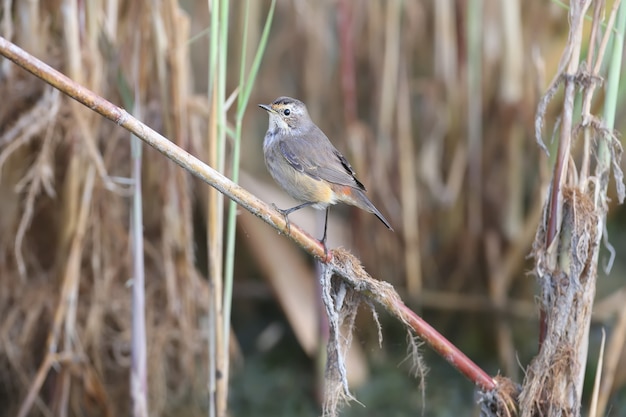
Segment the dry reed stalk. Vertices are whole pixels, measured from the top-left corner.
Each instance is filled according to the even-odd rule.
[[[524,314],[524,307],[508,299],[508,292],[521,273],[529,235],[512,236],[522,218],[525,232],[538,214],[535,197],[527,210],[518,205],[522,190],[537,186],[537,179],[520,187],[513,158],[525,121],[511,118],[495,82],[483,83],[483,196],[479,196],[485,228],[479,238],[487,243],[484,247],[469,238],[465,218],[472,193],[465,178],[471,149],[463,142],[465,121],[463,76],[467,58],[463,29],[467,8],[463,2],[402,2],[398,28],[390,28],[386,22],[390,5],[383,1],[371,1],[360,7],[328,1],[311,3],[279,2],[276,24],[256,94],[264,101],[282,93],[303,97],[321,116],[333,140],[344,140],[358,171],[374,177],[364,179],[395,223],[409,229],[384,239],[369,232],[367,216],[358,216],[349,224],[357,230],[354,247],[377,273],[396,283],[422,268],[427,306],[444,311],[458,304],[467,311],[502,311],[492,303],[509,306],[515,314]],[[17,118],[34,103],[56,103],[31,81],[22,84],[9,60],[2,62],[0,70],[24,97],[12,99],[18,109],[0,108],[2,120],[26,121],[22,144],[8,143],[17,153],[3,153],[7,158],[1,181],[0,245],[13,251],[0,258],[0,276],[12,276],[14,243],[3,244],[17,227],[22,208],[32,207],[32,227],[24,215],[21,242],[26,283],[39,282],[52,270],[33,248],[44,232],[56,240],[56,233],[40,227],[61,212],[45,194],[54,192],[54,180],[62,185],[77,139],[69,147],[64,138],[81,138],[85,133],[95,146],[83,157],[100,165],[83,267],[85,292],[80,301],[88,304],[83,339],[101,381],[126,380],[124,346],[129,329],[121,318],[129,315],[123,282],[130,274],[126,260],[127,251],[125,190],[114,176],[127,176],[128,148],[118,129],[95,118],[80,119],[61,105],[54,127],[43,117]],[[152,6],[139,2],[92,2],[85,7],[85,32],[72,41],[78,46],[87,85],[115,100],[119,86],[114,82],[118,65],[125,74],[136,32],[141,32],[140,89],[144,95],[146,119],[176,141],[191,137],[196,140],[182,147],[195,154],[204,154],[205,124],[216,123],[220,116],[206,98],[190,97],[185,39],[188,30],[173,12],[178,3],[169,0]],[[209,302],[209,292],[188,259],[192,255],[189,234],[190,183],[182,172],[148,149],[145,156],[146,247],[148,308],[159,307],[148,314],[148,334],[160,333],[149,349],[152,412],[162,411],[173,390],[167,381],[185,375],[185,369],[208,360],[193,330]],[[66,49],[49,25],[57,24],[55,12],[46,2],[13,2],[11,13],[3,13],[0,31],[67,71],[57,51]],[[0,293],[1,305],[22,307],[40,301],[44,306],[28,310],[20,343],[36,345],[37,319],[50,314],[31,288],[21,288],[11,281]],[[545,32],[558,29],[552,6],[534,6],[526,1],[523,5],[524,36],[536,50],[545,47]],[[351,35],[353,63],[346,89],[338,87],[345,70],[335,68],[346,57],[336,55],[332,16],[347,5],[351,7],[349,29],[338,36]],[[527,52],[497,45],[485,59],[483,78],[514,86],[515,57],[507,55]],[[258,164],[260,138],[257,123],[247,123],[245,137],[251,151],[245,163]],[[484,28],[493,42],[494,16],[512,12],[496,2],[485,2]],[[397,30],[398,62],[383,62],[387,34]],[[385,127],[378,125],[384,99],[397,109]],[[0,332],[9,352],[14,329],[23,319],[17,317]],[[532,101],[524,88],[516,111],[523,119]],[[97,41],[96,20],[101,18],[102,32],[108,34],[110,52]],[[127,386],[107,387],[112,398],[125,398]],[[391,66],[397,66],[397,89],[387,90]],[[41,358],[23,358],[25,370],[35,370]],[[27,195],[16,197],[13,186],[24,176],[20,189]],[[500,356],[510,363],[510,349],[502,344]],[[201,14],[191,14],[193,24],[204,25]],[[59,290],[42,284],[36,289],[54,294]],[[183,113],[189,105],[195,113],[192,121]],[[374,131],[387,138],[377,147]],[[219,205],[204,209],[208,216],[221,209]],[[425,184],[424,193],[410,185],[421,181]],[[115,352],[115,362],[98,352]],[[487,284],[491,301],[480,295]],[[195,10],[206,9],[206,1],[195,6]],[[405,280],[414,291],[416,280]],[[37,160],[31,172],[27,160]],[[345,131],[337,127],[345,117]],[[410,258],[421,249],[420,260]],[[18,22],[7,17],[26,16]],[[36,203],[24,205],[26,196]],[[548,68],[553,53],[547,52]],[[530,164],[543,166],[532,157]],[[74,136],[65,133],[69,124]],[[421,178],[410,178],[417,170]],[[488,275],[490,281],[475,278]]]
[[[586,13],[592,1],[571,2],[569,11],[570,33],[556,75],[538,106],[536,121],[537,141],[545,148],[541,139],[541,128],[544,122],[546,107],[561,83],[565,85],[558,148],[549,196],[545,208],[544,218],[538,230],[534,246],[535,272],[542,287],[542,330],[540,351],[529,367],[520,398],[522,416],[544,415],[549,416],[580,415],[583,380],[587,357],[589,329],[596,284],[598,255],[606,217],[608,179],[612,160],[620,202],[625,198],[620,169],[616,163],[622,153],[611,130],[613,124],[610,108],[605,109],[607,120],[602,122],[589,113],[589,104],[599,78],[598,70],[604,57],[604,43],[590,45],[589,62],[595,59],[597,64],[591,72],[579,63],[583,39],[583,29]],[[579,172],[570,153],[573,139],[581,131],[597,143],[595,174],[588,177],[591,156],[585,155]],[[574,125],[574,100],[577,87],[582,89],[583,105],[580,125]],[[605,41],[612,31],[613,15],[606,28]],[[601,28],[597,19],[593,26],[592,34]],[[616,38],[620,49],[618,57],[621,61],[622,39]],[[590,153],[591,147],[586,138],[585,151]],[[601,14],[596,7],[594,15],[598,20]]]
[[[347,0],[340,0],[337,7],[338,8],[337,27],[339,32],[340,50],[340,60],[341,83],[344,114],[344,123],[348,127],[357,121],[358,116],[357,105],[357,86],[355,62],[354,27],[354,3]]]
[[[222,416],[227,396],[226,380],[221,375],[225,375],[228,362],[224,348],[226,333],[223,317],[224,235],[224,196],[212,188],[208,193],[207,216],[207,240],[210,296],[208,321],[209,343],[209,416]],[[207,132],[208,162],[220,172],[224,173],[225,166],[226,132],[226,114],[225,103],[227,43],[226,31],[228,26],[227,19],[221,20],[222,13],[228,16],[228,3],[221,0],[210,3],[210,17],[211,43],[208,79],[208,100],[210,107],[209,128]]]
[[[71,310],[59,337],[68,342],[78,337],[89,362],[74,363],[60,356],[51,360],[55,368],[45,383],[41,398],[29,399],[45,414],[47,405],[57,410],[70,410],[84,399],[109,414],[122,414],[127,403],[122,400],[109,403],[93,389],[100,387],[113,398],[128,398],[128,378],[125,345],[130,328],[123,317],[130,317],[125,281],[129,275],[126,197],[129,193],[123,186],[129,152],[118,131],[74,102],[65,105],[52,94],[36,95],[26,92],[40,90],[42,86],[27,78],[28,87],[15,96],[16,137],[0,150],[12,172],[3,169],[2,188],[10,181],[18,187],[7,192],[8,197],[19,191],[17,204],[24,209],[24,215],[8,226],[19,233],[9,249],[23,252],[21,274],[30,285],[20,288],[2,285],[11,299],[21,293],[20,301],[3,304],[8,308],[28,310],[22,339],[10,338],[20,321],[2,323],[3,352],[13,351],[20,344],[20,365],[8,369],[34,371],[47,365],[37,350],[55,304],[50,295],[59,294],[59,288],[45,281],[60,274],[76,233],[81,184],[88,166],[96,166],[97,172],[89,217],[80,258],[80,290],[75,310]],[[174,64],[166,72],[162,89],[174,92],[173,108],[181,117],[177,122],[186,127],[185,109],[189,87],[183,82],[188,70],[179,64],[187,62],[185,48],[188,36],[184,20],[176,20],[177,2],[164,3],[158,14],[165,20],[155,33],[168,42],[178,36],[168,54],[155,55],[149,13],[138,3],[128,4],[120,10],[118,2],[107,2],[106,6],[97,2],[69,2],[64,2],[63,14],[35,2],[18,2],[24,18],[7,32],[29,38],[22,44],[32,46],[31,51],[52,51],[49,60],[59,65],[59,51],[64,51],[65,69],[92,88],[114,97],[121,85],[115,83],[116,71],[128,74],[126,53],[142,62],[138,77],[131,77],[147,102],[146,119],[155,119],[155,100],[161,92],[155,87],[153,74],[159,59]],[[198,335],[193,332],[199,309],[197,299],[206,295],[206,288],[198,278],[193,262],[190,226],[190,195],[179,171],[164,179],[163,160],[148,152],[145,159],[146,189],[146,232],[152,242],[145,240],[149,278],[147,285],[149,310],[160,304],[167,308],[148,314],[150,376],[156,377],[150,391],[152,411],[159,412],[172,405],[172,385],[166,382],[178,373],[190,374],[199,356]],[[33,123],[29,123],[22,104],[34,99],[49,108]],[[13,86],[6,91],[20,91],[15,82],[24,76],[13,69],[4,73],[4,84]],[[179,187],[180,196],[173,198],[154,191],[170,181],[169,189]],[[171,248],[174,267],[163,274],[163,254]],[[41,309],[27,305],[33,294],[42,291],[49,297],[38,302]],[[35,39],[26,23],[37,17],[36,32],[42,35]],[[32,383],[27,377],[21,387],[18,383],[13,389],[24,394]],[[169,134],[177,138],[187,137],[183,130],[174,128]],[[157,278],[171,275],[169,289],[160,290],[164,281]],[[176,385],[177,395],[190,389],[190,383]],[[18,149],[31,141],[30,156]],[[177,206],[160,211],[164,199]],[[115,35],[105,39],[101,35],[101,26]],[[51,20],[64,29],[62,33],[51,29]],[[155,338],[154,329],[159,327],[166,337]],[[55,180],[63,185],[63,191],[54,190]],[[166,244],[154,236],[170,236]],[[4,277],[13,276],[11,264]],[[3,220],[7,220],[10,212],[3,210]],[[137,43],[141,54],[132,53]],[[58,115],[53,124],[47,116]],[[2,12],[6,18],[14,15],[10,12]],[[120,176],[110,178],[108,171]]]
[[[142,195],[143,191],[142,174],[142,152],[141,143],[134,135],[131,139],[131,173],[133,193],[132,200],[132,210],[130,227],[132,254],[132,310],[130,392],[133,417],[148,417],[148,390],[146,326],[145,277],[145,271],[143,235],[144,228]],[[134,43],[135,47],[132,64],[133,85],[137,86],[133,94],[132,114],[142,119],[143,111],[139,86],[137,82],[140,55],[138,49],[138,35]]]
[[[168,163],[168,181],[165,185],[165,199],[166,203],[164,207],[165,231],[163,242],[167,246],[164,250],[166,265],[169,269],[166,278],[168,291],[169,307],[173,320],[180,325],[183,344],[194,339],[195,328],[194,321],[198,314],[197,307],[202,300],[197,293],[199,277],[195,269],[194,241],[192,211],[193,197],[190,175]],[[171,95],[171,108],[164,108],[163,119],[169,119],[171,130],[167,131],[168,136],[173,137],[176,144],[184,149],[190,149],[189,117],[187,109],[191,91],[188,44],[190,23],[188,16],[180,10],[176,1],[169,1],[163,4],[164,22],[168,33],[172,34],[169,45],[163,58],[169,70],[167,89]],[[188,357],[183,362],[187,373],[193,374],[196,366],[192,357]]]
[[[0,37],[0,53],[69,94],[78,101],[88,105],[97,112],[124,127],[177,163],[207,182],[282,232],[287,232],[287,225],[284,217],[226,178],[135,119],[123,110],[107,102],[86,89],[77,89],[75,84],[64,76],[42,63],[35,60]],[[483,390],[494,393],[498,384],[431,327],[403,304],[399,297],[390,284],[374,280],[365,271],[357,260],[346,252],[341,250],[333,250],[327,259],[320,242],[302,233],[294,224],[289,229],[288,235],[311,254],[318,257],[328,264],[327,270],[342,277],[359,298],[371,299],[385,307],[465,375],[472,380]],[[330,356],[336,360],[329,362],[329,369],[344,369],[343,354]],[[344,370],[340,375],[340,384],[343,388],[343,392],[348,393]],[[330,414],[338,403],[330,396]],[[339,341],[337,325],[335,326],[335,340]],[[496,392],[494,402],[501,403]],[[503,400],[502,404],[508,408],[508,400]],[[343,347],[337,346],[337,352],[343,351]],[[334,310],[328,303],[329,312]],[[352,312],[347,317],[354,317]]]
[[[210,281],[210,295],[208,324],[209,342],[209,396],[216,398],[218,389],[216,377],[221,366],[221,361],[218,365],[218,358],[222,358],[222,354],[218,355],[218,347],[222,341],[217,335],[223,333],[222,322],[220,316],[222,301],[221,295],[223,291],[221,279],[223,275],[223,195],[216,189],[210,188],[208,192],[207,213],[207,230],[208,264]],[[219,161],[217,147],[217,127],[219,116],[217,112],[217,95],[213,94],[211,100],[208,134],[209,152],[207,160],[211,166],[219,166]],[[214,84],[215,80],[210,80],[209,85]]]
[[[503,49],[502,75],[500,83],[498,96],[502,104],[504,120],[508,125],[503,128],[508,137],[503,139],[507,141],[506,154],[508,168],[507,173],[507,192],[502,228],[507,238],[514,240],[520,233],[524,233],[524,190],[526,181],[524,181],[523,158],[518,157],[524,152],[525,133],[522,128],[522,121],[524,93],[524,70],[526,66],[524,57],[525,45],[524,41],[522,7],[520,0],[507,3],[500,3],[499,8],[502,24],[501,28],[504,42]]]
[[[615,377],[626,340],[626,305],[622,304],[605,354],[606,358],[604,366],[599,362],[598,373],[602,373],[602,379],[594,392],[597,403],[596,407],[592,408],[590,414],[604,415],[607,407],[612,390],[616,390]],[[625,10],[618,11],[621,19],[625,18],[622,13],[626,13],[626,6],[622,5],[620,0],[616,0],[613,5],[605,34],[598,49],[596,63],[593,68],[592,76],[598,74],[600,70],[603,56],[609,40],[610,29],[615,25],[615,21],[618,15],[617,11],[620,6]],[[588,95],[583,102],[583,114],[591,118],[589,110],[595,85],[593,82],[588,88]],[[624,198],[623,179],[614,174],[618,190],[618,195],[622,204]],[[621,36],[614,36],[614,42],[623,41],[625,26],[623,21],[617,24],[619,33],[622,29]],[[585,149],[591,146],[586,129],[585,134]],[[598,26],[600,10],[596,14],[594,24]],[[613,170],[620,169],[616,165],[616,159],[613,155]],[[605,158],[604,165],[608,164],[607,155],[599,155]],[[606,183],[603,182],[603,190],[606,194]],[[595,253],[596,263],[599,255]],[[604,152],[612,153],[605,148]],[[580,177],[586,175],[585,170]],[[609,169],[605,165],[603,169]],[[597,10],[602,6],[598,5]]]
[[[469,233],[471,237],[481,236],[484,227],[483,214],[483,191],[484,187],[483,166],[483,150],[484,146],[483,131],[483,104],[482,71],[484,32],[484,8],[482,0],[472,0],[467,3],[466,13],[467,31],[467,66],[465,83],[467,87],[466,103],[467,115],[468,178],[467,183],[469,190],[467,194],[467,218]]]
[[[594,382],[594,386],[590,403],[589,408],[589,412],[588,417],[597,417],[598,413],[598,401],[600,390],[601,383],[602,379],[602,370],[603,366],[605,349],[606,334],[603,328],[602,331],[602,338],[600,348],[599,355]]]
[[[10,129],[6,136],[7,144],[0,155],[0,172],[13,153],[25,145],[37,134],[46,129],[45,138],[40,152],[34,165],[22,178],[16,185],[17,190],[22,191],[27,188],[27,195],[25,203],[25,209],[16,232],[14,252],[19,274],[22,282],[26,281],[27,268],[23,252],[24,237],[33,219],[36,197],[44,190],[48,196],[52,197],[56,194],[53,188],[52,152],[57,141],[54,140],[54,120],[58,115],[61,100],[59,96],[51,90],[47,90],[43,95],[34,109],[23,117],[23,121],[32,123],[19,129],[14,128]]]
[[[399,73],[400,57],[400,41],[402,2],[392,1],[385,3],[385,28],[382,72],[381,75],[381,92],[377,123],[378,131],[377,138],[379,151],[383,151],[381,157],[383,160],[390,152],[390,135],[392,131],[397,107],[396,94],[398,90],[398,86],[397,82]]]
[[[20,408],[18,416],[23,417],[29,414],[34,400],[38,395],[44,380],[48,375],[52,366],[59,361],[58,355],[64,356],[69,361],[76,361],[84,355],[77,341],[78,335],[75,327],[76,323],[76,312],[78,301],[78,287],[80,279],[80,266],[94,183],[95,174],[93,167],[89,167],[83,188],[81,202],[77,215],[75,232],[72,238],[67,262],[63,276],[61,294],[47,342],[47,353],[41,365],[25,399]],[[59,407],[55,412],[67,414],[69,392],[70,376],[67,370],[62,370],[59,377],[61,386]],[[64,338],[60,340],[63,333]]]
[[[363,162],[369,173],[368,183],[371,189],[375,189],[380,200],[391,213],[400,211],[396,204],[397,199],[393,185],[396,181],[395,145],[393,140],[394,128],[396,124],[398,80],[400,74],[402,42],[401,41],[402,15],[405,5],[401,2],[382,2],[384,20],[376,22],[382,26],[375,27],[382,51],[383,62],[378,64],[377,99],[371,106],[378,113],[371,119],[376,120],[376,126],[370,129],[374,132],[372,140],[365,143],[366,149],[373,149],[368,152],[368,159]],[[382,241],[378,246],[372,248],[371,256],[377,256],[388,251],[390,257],[398,256],[402,251],[393,252],[388,250],[394,247],[392,243]]]
[[[523,218],[524,178],[522,167],[523,160],[520,156],[523,151],[524,134],[521,130],[519,112],[523,98],[523,53],[524,49],[522,27],[521,5],[517,0],[506,4],[499,4],[499,14],[501,21],[500,30],[503,34],[502,57],[502,74],[499,87],[498,96],[501,106],[500,114],[502,121],[503,140],[506,144],[507,170],[506,193],[501,230],[511,243],[511,247],[505,249],[499,235],[492,231],[487,232],[487,245],[486,250],[492,272],[489,276],[489,291],[493,302],[503,307],[508,303],[510,277],[492,273],[498,269],[507,268],[507,257],[502,261],[503,254],[498,252],[508,249],[507,254],[518,254],[515,270],[519,271],[521,263],[529,245],[532,241],[532,234],[533,227],[539,219],[541,204],[538,199],[529,219],[534,223],[525,223]],[[510,324],[497,317],[495,322],[500,363],[504,365],[504,373],[514,380],[519,380],[519,367]],[[521,228],[524,224],[531,226],[526,229]],[[524,255],[520,256],[523,250]]]
[[[410,102],[409,85],[407,70],[403,67],[398,84],[398,109],[397,113],[398,135],[399,169],[403,226],[405,232],[404,259],[405,265],[407,290],[410,296],[417,298],[423,290],[422,273],[422,267],[419,226],[419,209],[418,202],[420,198],[417,182],[417,174],[415,164],[416,156],[413,141],[413,134],[411,120],[412,107]]]
[[[458,48],[455,23],[456,17],[456,12],[453,0],[443,0],[434,3],[434,52],[434,72],[444,85],[446,97],[453,103],[458,95],[458,88],[457,81],[459,72],[457,52]]]

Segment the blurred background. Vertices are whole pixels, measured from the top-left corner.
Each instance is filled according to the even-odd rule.
[[[493,376],[499,372],[521,383],[525,367],[537,351],[538,325],[532,259],[528,258],[541,217],[552,161],[536,144],[534,130],[536,104],[555,73],[568,33],[567,6],[558,1],[438,0],[277,0],[269,37],[243,123],[239,183],[259,197],[284,209],[296,204],[270,179],[261,156],[268,115],[256,106],[287,94],[305,102],[313,119],[351,163],[371,199],[396,229],[390,233],[374,216],[351,207],[332,207],[328,245],[345,247],[359,257],[373,277],[392,283],[408,304]],[[0,408],[13,415],[39,380],[38,396],[30,415],[111,415],[128,414],[131,304],[130,203],[128,181],[131,155],[129,133],[91,112],[4,59],[0,60],[0,165]],[[191,153],[208,162],[211,145],[212,102],[208,99],[211,45],[207,29],[212,15],[206,1],[55,0],[51,1],[6,1],[1,4],[0,32],[6,38],[112,102],[123,107]],[[239,209],[234,274],[229,405],[232,415],[319,416],[327,331],[313,260],[259,219]],[[142,166],[148,356],[149,405],[152,415],[206,416],[207,398],[206,314],[210,298],[207,233],[208,187],[145,145]],[[474,386],[426,348],[421,348],[430,370],[424,388],[412,374],[406,330],[380,310],[384,342],[379,346],[376,322],[365,308],[357,319],[353,346],[347,357],[352,391],[366,407],[353,403],[343,415],[473,415]],[[622,207],[613,204],[608,213],[608,234],[617,256],[608,275],[601,269],[592,329],[588,381],[591,388],[602,327],[609,330],[626,297],[623,285],[626,216]],[[230,2],[226,88],[227,98],[237,87],[244,35],[248,69],[261,34],[271,1]],[[290,216],[291,222],[320,237],[323,215],[307,208]],[[626,410],[626,362],[617,369],[612,410]],[[548,145],[560,108],[559,93],[549,108],[543,139]],[[47,356],[51,338],[61,335],[54,358]],[[95,182],[86,194],[87,173],[94,170]],[[225,116],[231,130],[235,121],[232,108]],[[597,113],[603,103],[599,94],[591,112]],[[599,260],[603,266],[610,257],[603,247]],[[624,131],[621,111],[617,118],[617,131]],[[225,148],[228,161],[234,144],[229,140]],[[228,177],[234,167],[227,161],[223,169]],[[74,300],[65,311],[66,294]]]

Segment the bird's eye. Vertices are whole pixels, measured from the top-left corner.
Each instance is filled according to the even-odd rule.
[[[291,112],[290,109],[286,108],[288,109],[284,109],[283,113],[285,116],[289,116]]]

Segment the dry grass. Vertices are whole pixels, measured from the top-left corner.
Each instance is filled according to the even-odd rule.
[[[329,238],[348,242],[372,274],[400,288],[408,303],[417,303],[425,290],[440,302],[431,308],[472,308],[473,295],[483,295],[488,308],[501,312],[519,304],[511,297],[531,299],[532,282],[524,273],[548,182],[548,162],[534,142],[535,105],[556,68],[567,34],[567,11],[552,3],[533,1],[504,3],[484,0],[483,13],[473,17],[465,1],[319,1],[279,0],[274,25],[251,103],[265,103],[282,94],[305,100],[314,120],[348,157],[375,204],[389,218],[397,233],[386,233],[374,217],[358,211],[332,210],[341,220]],[[62,410],[82,410],[91,415],[128,415],[130,323],[130,276],[129,209],[130,146],[127,133],[3,60],[0,64],[0,169],[0,370],[0,405],[11,413],[28,404],[41,415],[57,415]],[[166,0],[160,2],[80,1],[3,2],[0,34],[111,101],[130,107],[128,99],[134,97],[143,121],[200,159],[212,160],[211,141],[216,121],[206,94],[208,51],[206,37],[189,44],[189,39],[210,22],[205,2]],[[143,190],[150,412],[156,414],[174,411],[181,402],[205,397],[207,358],[204,336],[209,293],[204,255],[196,253],[194,221],[207,224],[207,189],[152,149],[144,150]],[[251,110],[244,126],[243,169],[260,178],[266,175],[259,155],[266,117]],[[518,372],[512,335],[501,321],[492,328],[504,375],[515,376]],[[232,6],[228,68],[238,68],[244,11]],[[269,2],[251,2],[249,37],[258,36]],[[234,69],[226,85],[230,94],[237,82]],[[264,238],[239,243],[263,245]],[[547,106],[547,119],[557,111]],[[293,274],[296,287],[303,274]]]
[[[127,397],[131,311],[127,282],[131,276],[129,240],[129,189],[119,178],[129,177],[130,148],[127,134],[75,102],[50,90],[44,84],[13,66],[4,67],[2,87],[10,106],[3,106],[1,147],[3,204],[2,286],[1,327],[3,373],[0,377],[12,400],[2,406],[8,410],[27,405],[39,395],[34,407],[45,415],[65,410],[86,410],[91,414],[114,415],[128,413],[127,402],[115,400]],[[186,47],[188,19],[180,14],[176,2],[164,2],[159,10],[133,3],[120,4],[119,16],[106,14],[112,10],[90,3],[88,7],[67,2],[63,13],[36,7],[20,12],[42,14],[42,21],[17,21],[12,40],[21,46],[33,46],[32,32],[37,32],[41,45],[33,52],[77,81],[121,104],[122,78],[139,91],[144,120],[191,150],[186,108],[192,91],[184,83],[188,76]],[[206,302],[206,284],[196,271],[191,212],[193,196],[188,175],[151,150],[144,153],[145,259],[146,263],[147,325],[150,336],[148,354],[150,369],[150,407],[158,414],[199,384],[171,384],[177,380],[188,379],[205,362],[198,316]]]

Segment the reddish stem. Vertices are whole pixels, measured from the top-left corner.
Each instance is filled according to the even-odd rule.
[[[449,341],[439,333],[431,326],[403,303],[398,308],[404,319],[414,330],[418,336],[428,344],[428,345],[465,376],[484,391],[490,391],[495,389],[497,385],[493,378],[491,377],[473,362],[468,357]]]

